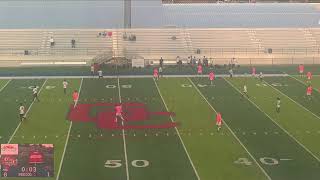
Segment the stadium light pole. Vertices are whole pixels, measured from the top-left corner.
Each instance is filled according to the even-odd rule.
[[[124,0],[124,28],[131,28],[131,0]]]

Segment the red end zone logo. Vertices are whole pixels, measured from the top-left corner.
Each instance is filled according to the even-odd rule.
[[[18,155],[18,144],[1,144],[1,155]]]
[[[148,109],[145,104],[141,103],[122,103],[123,110],[123,114],[125,121],[123,126],[121,123],[115,121],[116,116],[114,108],[116,104],[114,103],[97,103],[95,104],[78,104],[74,109],[73,105],[70,105],[70,112],[68,116],[68,119],[74,122],[95,122],[98,128],[103,129],[150,129],[171,128],[176,127],[178,123],[172,122],[158,123],[152,123],[151,121],[152,117],[157,116],[167,116],[168,118],[176,115],[172,112],[152,112],[148,111]],[[96,115],[90,117],[90,113],[92,109],[99,109]]]

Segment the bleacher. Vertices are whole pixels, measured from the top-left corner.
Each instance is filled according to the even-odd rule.
[[[256,29],[255,32],[257,40],[262,44],[260,45],[266,49],[272,49],[272,53],[277,54],[304,54],[311,53],[316,50],[317,50],[319,46],[318,45],[313,36],[310,32],[309,29]]]
[[[63,54],[86,55],[96,55],[108,49],[112,49],[112,37],[104,36],[97,36],[105,30],[53,30],[51,31],[47,31],[47,35],[46,40],[49,41],[52,36],[55,42],[55,47],[50,47],[50,42],[46,46],[46,50],[52,54]],[[75,41],[75,48],[72,48],[71,41],[73,38]]]
[[[110,31],[101,29],[78,29],[54,30],[50,29],[38,30],[0,30],[0,66],[4,62],[16,65],[27,62],[48,62],[57,61],[61,62],[72,61],[81,61],[90,63],[93,58],[99,55],[108,53],[114,57],[121,57],[132,58],[136,57],[153,60],[158,60],[161,56],[166,60],[172,60],[174,63],[177,56],[185,59],[191,55],[198,57],[206,56],[220,63],[225,63],[232,58],[243,59],[247,60],[238,63],[249,63],[261,59],[261,63],[271,63],[272,59],[279,58],[283,59],[282,63],[291,63],[293,58],[308,59],[319,58],[320,32],[320,28],[264,28],[248,29],[244,28],[222,29],[194,29],[164,28],[162,29],[132,29],[128,30],[118,29],[114,29],[111,36],[98,37],[99,32]],[[49,39],[53,37],[55,41],[55,46],[51,48]],[[76,39],[76,48],[71,48],[71,39]],[[129,40],[129,35],[136,35],[136,40]]]
[[[232,55],[240,53],[256,53],[259,49],[259,45],[254,42],[251,38],[248,30],[242,29],[192,29],[187,31],[191,32],[190,33],[194,50],[199,49],[207,56],[214,56],[223,54],[227,54]]]
[[[39,30],[0,30],[0,54],[3,55],[13,55],[11,54],[20,55],[24,55],[24,51],[26,50],[30,50],[30,53],[37,53],[36,49],[37,50],[40,49],[43,44],[43,32]]]
[[[170,29],[132,29],[122,32],[122,38],[125,32],[128,36],[132,34],[136,35],[136,41],[131,41],[127,40],[123,40],[124,50],[127,56],[140,56],[146,58],[152,58],[159,57],[163,56],[168,59],[173,59],[177,57],[175,56],[183,55],[187,53],[187,48],[185,47],[183,31],[178,29],[174,29],[168,28]]]

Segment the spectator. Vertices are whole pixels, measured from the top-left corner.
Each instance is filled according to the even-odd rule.
[[[71,44],[72,48],[75,48],[75,44],[76,42],[74,38],[71,40]]]
[[[111,31],[107,33],[109,38],[113,37],[112,36],[112,31]]]
[[[103,73],[101,69],[98,71],[98,75],[99,79],[102,78],[103,78]]]
[[[159,68],[159,77],[163,77],[163,70],[161,66]]]
[[[95,72],[95,68],[93,63],[90,68],[92,77],[94,77]]]
[[[50,47],[53,47],[55,45],[55,41],[54,41],[53,37],[50,37],[50,41],[49,39],[50,43]]]
[[[204,55],[203,60],[203,62],[204,66],[208,67],[208,60]]]
[[[163,65],[163,58],[161,57],[159,61],[159,64],[161,68]]]
[[[233,70],[234,69],[230,68],[229,73],[230,78],[234,77],[233,76]]]
[[[191,66],[192,62],[192,56],[189,56],[188,58],[188,62]]]

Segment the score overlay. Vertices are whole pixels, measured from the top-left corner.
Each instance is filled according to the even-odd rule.
[[[1,144],[1,151],[0,158],[1,162],[0,164],[1,166],[0,171],[1,177],[54,177],[54,144]]]

